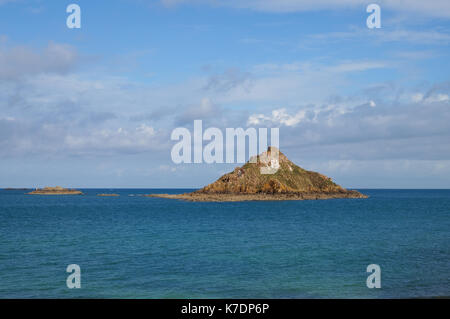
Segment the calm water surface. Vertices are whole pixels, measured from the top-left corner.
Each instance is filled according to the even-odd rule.
[[[0,298],[188,298],[363,298],[450,296],[450,190],[361,190],[371,198],[309,201],[219,203],[195,203],[138,196],[150,193],[180,193],[187,190],[88,189],[85,196],[26,196],[23,191],[0,191]],[[366,266],[373,263],[380,264],[382,272],[382,289],[366,288]],[[66,267],[70,264],[80,264],[82,289],[66,288]],[[121,197],[99,197],[95,194],[107,192],[119,193]]]

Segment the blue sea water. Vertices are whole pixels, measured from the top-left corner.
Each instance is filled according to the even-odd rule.
[[[307,298],[396,298],[450,296],[450,190],[362,190],[370,199],[341,199],[309,201],[240,202],[228,203],[196,203],[138,196],[151,193],[180,193],[188,190],[100,189],[85,189],[85,196],[26,196],[23,191],[0,191],[0,298]],[[68,264],[78,264],[81,268],[81,289],[68,289],[66,284]],[[368,289],[366,266],[377,263],[381,268],[381,289]],[[107,192],[119,193],[121,197],[99,197],[95,195]]]

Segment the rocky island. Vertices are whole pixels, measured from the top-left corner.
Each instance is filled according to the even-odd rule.
[[[232,201],[279,200],[299,200],[345,198],[367,198],[367,196],[362,194],[355,190],[348,190],[336,184],[328,177],[316,172],[308,171],[294,164],[282,153],[277,149],[273,147],[269,147],[267,151],[259,155],[248,162],[242,167],[238,167],[233,171],[220,177],[217,181],[201,189],[191,193],[179,194],[156,194],[146,195],[149,197],[155,197],[175,199],[180,199],[189,201],[226,202]],[[262,174],[260,169],[274,169],[274,174]]]
[[[41,189],[37,189],[27,194],[34,195],[82,195],[84,194],[80,191],[73,189],[69,189],[57,186],[58,187],[46,187]]]

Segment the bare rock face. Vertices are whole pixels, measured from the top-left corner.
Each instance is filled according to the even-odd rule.
[[[253,194],[262,193],[266,194],[309,193],[347,193],[349,191],[334,183],[330,178],[318,173],[305,170],[291,162],[285,155],[275,148],[271,147],[267,151],[258,156],[255,164],[250,161],[243,166],[237,168],[232,172],[224,175],[215,182],[195,192],[197,193],[208,194],[226,193],[231,194]],[[261,168],[273,168],[274,174],[261,174]],[[278,151],[278,159],[273,154]]]
[[[243,166],[235,168],[234,171],[224,175],[214,182],[199,190],[192,193],[179,195],[153,195],[158,197],[175,198],[198,201],[218,201],[251,200],[290,200],[313,199],[342,198],[366,198],[368,197],[356,191],[351,190],[347,190],[333,182],[330,178],[319,173],[305,170],[291,162],[287,157],[276,148],[270,146],[267,151],[253,158]]]

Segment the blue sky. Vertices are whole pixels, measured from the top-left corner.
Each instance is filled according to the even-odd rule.
[[[175,165],[170,158],[172,129],[181,126],[191,129],[194,119],[202,119],[205,127],[280,127],[280,149],[299,166],[326,174],[343,186],[366,188],[450,188],[450,68],[449,63],[450,29],[450,3],[446,1],[378,1],[382,11],[382,29],[367,29],[366,22],[368,1],[352,0],[229,0],[154,0],[68,1],[0,0],[0,180],[0,187],[32,187],[58,185],[73,187],[198,187],[211,182],[235,166],[227,164]],[[68,29],[66,7],[72,3],[78,4],[82,11],[82,29]]]

